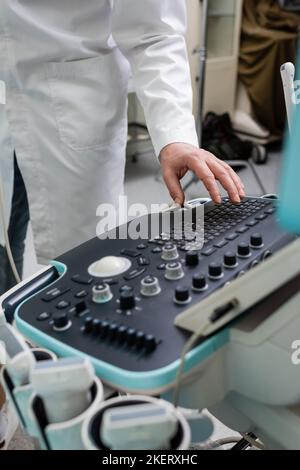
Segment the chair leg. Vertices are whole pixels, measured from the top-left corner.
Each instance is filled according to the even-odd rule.
[[[229,161],[227,162],[233,169],[237,167],[240,168],[242,167],[250,170],[252,173],[260,189],[261,193],[261,195],[266,195],[267,191],[260,177],[253,164],[251,160],[247,161],[242,160],[240,161]]]
[[[237,168],[241,169],[242,168],[249,169],[252,173],[260,189],[261,193],[261,195],[263,195],[267,193],[267,191],[264,185],[253,164],[251,161],[237,160],[233,160],[235,161],[227,161],[227,162],[233,169]],[[190,188],[191,185],[196,183],[199,181],[194,173],[190,180],[184,185],[183,190],[185,191]]]

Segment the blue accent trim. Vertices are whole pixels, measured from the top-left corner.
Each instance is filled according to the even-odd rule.
[[[75,356],[80,357],[89,358],[95,369],[96,374],[105,381],[117,387],[129,390],[144,391],[158,390],[166,387],[172,384],[175,380],[179,363],[179,359],[169,365],[162,368],[147,372],[135,372],[124,370],[81,352],[43,333],[30,325],[19,317],[19,310],[24,303],[37,295],[36,293],[23,301],[16,310],[15,315],[16,326],[23,335],[35,343],[51,350],[61,357]],[[213,354],[229,341],[229,329],[225,329],[195,348],[187,354],[185,364],[185,372],[189,372],[207,358]],[[58,271],[61,276],[65,275],[67,268],[65,264],[55,261],[50,262]],[[48,286],[38,292],[41,292],[50,287]]]
[[[64,264],[55,260],[53,260],[49,263],[53,266],[54,266],[60,275],[61,278],[67,271],[67,266]]]

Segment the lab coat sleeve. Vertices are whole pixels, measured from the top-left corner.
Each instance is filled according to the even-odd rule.
[[[198,147],[198,142],[195,125],[195,121],[192,111],[192,92],[190,72],[184,35],[186,27],[186,11],[185,0],[114,0],[113,4],[112,25],[112,31],[114,40],[131,65],[134,88],[143,107],[148,127],[157,156],[167,144],[178,142],[188,143]]]

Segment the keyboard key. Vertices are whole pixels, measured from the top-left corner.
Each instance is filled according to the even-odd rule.
[[[225,237],[226,240],[231,241],[236,240],[234,239],[238,238],[238,234],[236,233],[232,233]]]
[[[276,208],[271,208],[269,210],[268,208],[265,212],[269,215],[272,214],[276,212]]]
[[[261,221],[267,218],[268,215],[266,214],[261,214],[257,216],[256,215],[256,219],[260,221]]]
[[[235,231],[238,233],[242,234],[249,230],[249,227],[245,226],[243,226],[239,228]]]
[[[252,220],[248,222],[247,223],[246,225],[250,227],[254,227],[255,226],[259,223],[258,220]]]
[[[216,252],[217,250],[214,248],[209,248],[209,249],[202,252],[200,253],[205,256],[210,256]]]
[[[219,248],[221,248],[227,245],[228,243],[228,241],[224,240],[223,240],[219,242],[214,245],[214,247]]]

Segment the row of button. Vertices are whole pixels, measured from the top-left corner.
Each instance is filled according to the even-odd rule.
[[[96,319],[92,317],[87,317],[85,320],[84,325],[82,329],[84,333],[95,335],[112,342],[114,342],[119,345],[123,345],[137,351],[143,351],[147,353],[153,352],[156,348],[158,343],[153,335],[147,334],[142,331],[112,322]]]
[[[228,269],[236,268],[238,265],[236,257],[234,253],[228,252],[224,257],[224,261],[223,265],[220,263],[214,262],[209,265],[208,272],[208,278],[213,281],[217,281],[223,278],[224,275],[223,270],[223,266]],[[178,304],[188,304],[191,300],[190,291],[188,286],[177,286],[175,290],[174,301]],[[192,283],[192,287],[193,291],[198,292],[205,292],[208,288],[208,280],[206,276],[202,273],[198,273],[193,276]],[[272,255],[272,251],[268,251],[262,255],[262,260],[268,259],[267,258]],[[259,261],[255,260],[251,265],[250,268],[253,268],[259,264]],[[236,276],[239,277],[246,273],[244,271],[239,271]]]

